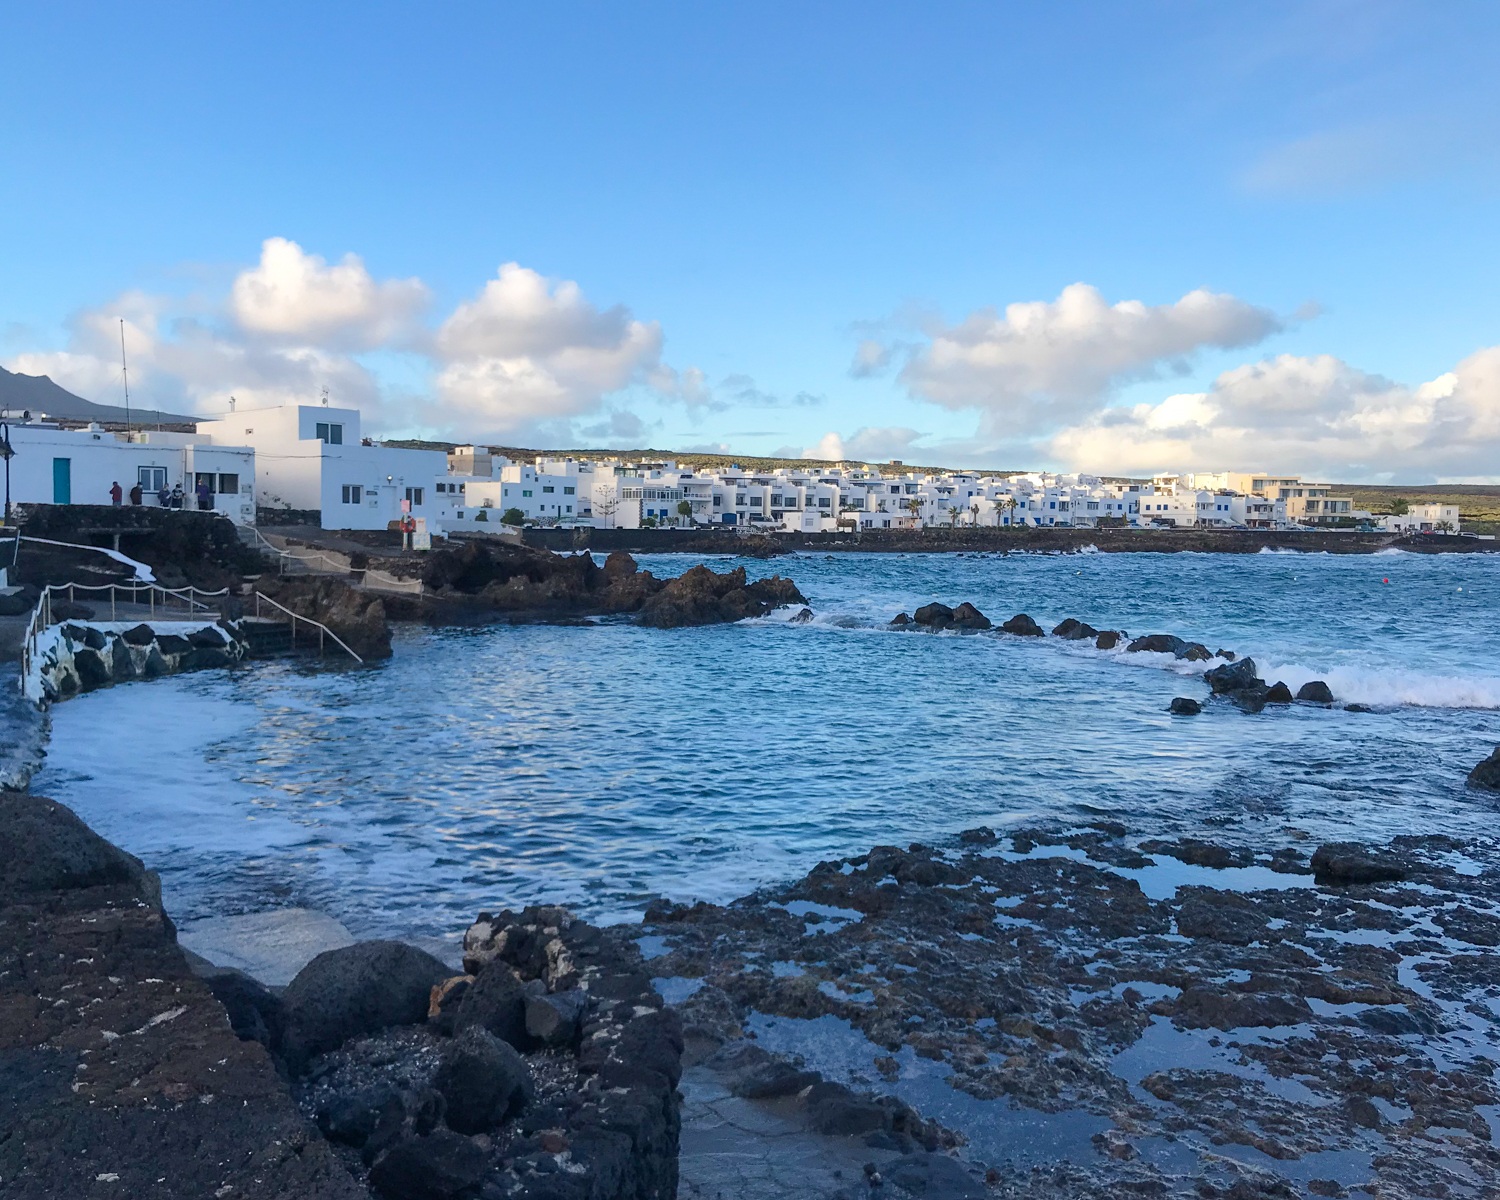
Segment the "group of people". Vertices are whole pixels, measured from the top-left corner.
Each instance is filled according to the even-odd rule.
[[[155,494],[160,508],[183,509],[185,501],[185,494],[180,482],[169,491],[164,482]],[[196,488],[197,508],[203,511],[211,511],[213,507],[213,492],[207,480],[200,479]],[[138,482],[129,491],[128,496],[131,506],[143,505],[144,495],[142,484]],[[113,506],[122,506],[125,495],[119,482],[115,480],[110,489],[110,495]]]

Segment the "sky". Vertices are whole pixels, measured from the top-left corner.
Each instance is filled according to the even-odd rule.
[[[1094,3],[332,4],[26,4],[0,0],[0,366],[52,378],[92,401],[120,403],[119,324],[123,319],[134,404],[204,414],[318,399],[361,408],[373,433],[543,447],[639,447],[1134,474],[1163,470],[1269,469],[1353,482],[1500,481],[1500,71],[1500,5],[1484,2],[1098,0]]]

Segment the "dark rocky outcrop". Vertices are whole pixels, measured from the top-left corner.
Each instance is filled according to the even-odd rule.
[[[401,1141],[375,1161],[370,1173],[370,1185],[375,1194],[385,1200],[444,1200],[467,1192],[483,1179],[490,1165],[487,1150],[475,1140],[444,1129],[435,1129],[428,1134]]]
[[[1144,652],[1167,653],[1178,655],[1187,648],[1188,644],[1182,638],[1168,634],[1154,634],[1137,637],[1128,644],[1127,650],[1131,652]]]
[[[10,1200],[40,1200],[101,1194],[195,1200],[219,1194],[249,1200],[359,1200],[367,1196],[298,1112],[261,1041],[236,1035],[248,1022],[220,1003],[208,983],[195,976],[159,903],[157,880],[132,857],[96,836],[64,806],[23,793],[0,798],[0,847],[25,847],[26,854],[0,853],[0,1191]]]
[[[935,628],[945,628],[953,622],[954,610],[948,606],[937,602],[933,602],[916,608],[912,618],[914,623],[920,626]]]
[[[952,626],[961,630],[976,631],[983,631],[992,628],[992,621],[968,601],[962,603],[953,611]]]
[[[503,962],[499,967],[485,966],[478,971],[473,984],[466,990],[458,1007],[454,1022],[454,1031],[461,1032],[472,1027],[478,1027],[516,1047],[525,1047],[528,1041],[526,1029],[526,995],[514,973]]]
[[[326,626],[366,662],[391,657],[391,638],[384,601],[359,590],[342,578],[330,576],[292,576],[264,576],[257,585],[260,591],[299,616],[318,621]]]
[[[283,995],[286,1020],[285,1054],[294,1067],[313,1055],[335,1048],[350,1038],[392,1026],[425,1022],[433,986],[450,975],[449,968],[430,954],[398,941],[370,941],[320,953],[297,974]]]
[[[1291,704],[1294,698],[1290,688],[1283,682],[1279,681],[1267,688],[1264,697],[1264,702],[1268,704]]]
[[[1396,855],[1372,849],[1358,843],[1344,843],[1323,844],[1312,856],[1311,863],[1317,883],[1337,886],[1379,883],[1405,880],[1410,874],[1410,865]]]
[[[1045,636],[1045,631],[1028,614],[1022,613],[1014,616],[999,626],[1003,631],[1017,636],[1038,637]]]
[[[778,607],[791,604],[806,604],[806,599],[790,580],[777,576],[747,584],[744,567],[737,567],[723,574],[717,574],[700,564],[668,583],[642,605],[638,619],[641,624],[657,628],[672,628],[730,622],[765,615]]]
[[[1109,650],[1116,648],[1123,639],[1127,636],[1124,632],[1107,630],[1099,633],[1095,640],[1096,649]]]
[[[52,701],[139,678],[152,679],[168,674],[233,665],[246,655],[246,644],[239,639],[237,626],[201,628],[185,636],[168,632],[159,634],[149,625],[142,624],[121,632],[66,622],[60,626],[61,642],[45,648],[39,662],[39,675],[43,698]]]
[[[1226,695],[1258,686],[1261,682],[1257,674],[1257,667],[1253,658],[1245,657],[1209,670],[1204,673],[1204,678],[1215,695]]]
[[[1468,774],[1467,781],[1470,786],[1500,793],[1500,746],[1487,757],[1478,763]]]
[[[1303,684],[1298,690],[1295,699],[1300,702],[1326,705],[1334,703],[1333,693],[1325,681],[1315,680]]]
[[[1073,618],[1067,618],[1053,628],[1052,635],[1066,640],[1085,640],[1097,638],[1101,632],[1090,625]]]
[[[1194,699],[1186,697],[1176,697],[1169,704],[1168,711],[1175,715],[1196,715],[1202,712],[1202,706],[1200,702]]]
[[[530,1101],[532,1086],[527,1064],[512,1046],[478,1025],[472,1025],[457,1033],[444,1049],[432,1085],[446,1101],[445,1122],[456,1132],[469,1135],[482,1133],[520,1113]]]

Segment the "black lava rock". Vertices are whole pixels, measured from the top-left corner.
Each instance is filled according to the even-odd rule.
[[[448,1130],[438,1129],[426,1136],[408,1139],[397,1144],[375,1161],[370,1173],[370,1187],[384,1200],[445,1200],[475,1186],[483,1179],[489,1165],[488,1153],[475,1141]]]
[[[1040,637],[1045,636],[1045,632],[1029,615],[1022,613],[1014,616],[1009,620],[1003,623],[1000,628],[1004,631],[1017,636]]]
[[[97,650],[89,648],[81,648],[74,652],[73,663],[83,690],[88,691],[107,686],[112,680],[109,664]]]
[[[286,1053],[290,1067],[298,1071],[309,1056],[337,1047],[351,1037],[373,1033],[390,1026],[421,1023],[426,1019],[431,988],[451,974],[448,968],[434,956],[414,947],[395,941],[370,941],[320,953],[302,969],[283,993],[287,1024]]]
[[[121,636],[126,643],[133,646],[147,646],[154,642],[156,636],[154,631],[150,625],[142,623],[123,632]]]
[[[1095,639],[1096,648],[1102,650],[1108,650],[1116,648],[1125,635],[1121,631],[1101,631]]]
[[[465,1134],[483,1133],[521,1112],[531,1100],[532,1088],[527,1065],[514,1048],[477,1025],[462,1030],[444,1049],[433,1085],[446,1101],[446,1121],[452,1129]]]
[[[172,634],[162,634],[157,637],[157,646],[164,655],[174,655],[183,654],[190,650],[191,646],[187,638]]]
[[[1155,634],[1138,637],[1128,644],[1127,650],[1131,652],[1145,652],[1168,653],[1178,656],[1189,645],[1182,638],[1168,634]]]
[[[1319,847],[1311,858],[1316,883],[1337,886],[1401,881],[1406,879],[1411,871],[1406,863],[1392,855],[1374,850],[1357,843],[1330,843]]]
[[[1257,686],[1261,682],[1258,677],[1256,664],[1252,658],[1247,657],[1209,670],[1204,673],[1204,678],[1215,695],[1228,694]]]
[[[989,630],[992,626],[992,622],[970,602],[964,602],[953,611],[952,625],[960,629],[976,631]]]
[[[1325,681],[1315,680],[1303,684],[1296,693],[1296,699],[1301,702],[1320,704],[1331,704],[1333,700],[1333,694]]]
[[[939,629],[945,628],[952,624],[954,616],[954,610],[943,604],[934,602],[917,608],[913,616],[914,622],[919,625]]]
[[[1186,697],[1176,697],[1170,703],[1168,711],[1175,715],[1196,715],[1202,712],[1202,705],[1197,700]]]
[[[454,1022],[455,1031],[460,1032],[471,1026],[478,1026],[515,1047],[524,1047],[527,1043],[525,1010],[526,994],[507,964],[495,961],[481,970],[461,1000]]]
[[[1293,695],[1288,686],[1283,682],[1278,681],[1267,689],[1264,701],[1268,704],[1289,704],[1293,702]]]
[[[577,988],[557,993],[528,996],[525,1003],[525,1027],[527,1035],[532,1041],[545,1046],[556,1047],[570,1044],[577,1038],[587,1001],[586,994]]]
[[[1067,618],[1052,629],[1052,635],[1067,640],[1085,640],[1099,636],[1100,631],[1090,625],[1072,618]]]
[[[1467,782],[1473,787],[1500,792],[1500,746],[1493,753],[1474,767],[1467,776]]]

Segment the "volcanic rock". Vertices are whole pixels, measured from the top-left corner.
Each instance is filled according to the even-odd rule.
[[[527,1065],[513,1047],[477,1025],[460,1030],[444,1049],[433,1084],[446,1100],[446,1120],[451,1129],[464,1134],[482,1133],[522,1111],[530,1100],[531,1083]]]
[[[954,617],[954,610],[940,603],[934,602],[918,607],[913,615],[914,624],[940,629],[945,628],[952,624]]]
[[[894,627],[904,627],[913,623],[912,619],[906,612],[900,612],[889,624]]]
[[[1208,661],[1215,656],[1202,643],[1189,643],[1176,653],[1176,657],[1188,661]]]
[[[337,1047],[351,1037],[373,1033],[393,1025],[421,1023],[426,1019],[432,987],[451,973],[440,960],[419,949],[396,941],[369,941],[317,954],[296,976],[283,994],[287,1022],[286,1051],[289,1063],[297,1070],[310,1056]]]
[[[73,663],[83,690],[89,691],[108,685],[111,681],[111,674],[109,666],[104,657],[96,649],[82,648],[74,652]]]
[[[525,1029],[529,1038],[542,1045],[555,1047],[570,1044],[576,1039],[587,1001],[586,994],[576,988],[557,993],[527,996],[525,1003]]]
[[[370,1187],[382,1200],[445,1200],[477,1185],[483,1178],[489,1165],[488,1154],[478,1142],[445,1129],[436,1129],[426,1136],[408,1139],[397,1144],[375,1161],[370,1173]]]
[[[952,623],[955,628],[976,631],[989,630],[992,626],[992,622],[970,602],[963,602],[953,612]]]
[[[1202,709],[1201,703],[1194,699],[1185,697],[1176,697],[1170,703],[1168,711],[1175,715],[1195,715],[1201,713]]]
[[[1411,872],[1408,864],[1391,854],[1373,850],[1358,843],[1341,842],[1322,845],[1312,856],[1311,863],[1317,884],[1338,886],[1404,881]]]
[[[1022,613],[1014,616],[999,627],[1004,631],[1018,636],[1037,637],[1045,636],[1045,632],[1029,615]]]
[[[143,623],[122,632],[120,636],[128,645],[143,647],[152,644],[156,638],[155,631],[150,625]]]
[[[800,611],[789,618],[789,623],[801,624],[810,623],[814,618],[814,613],[810,608],[804,607]]]
[[[1500,745],[1494,752],[1475,766],[1466,777],[1470,786],[1500,792]]]
[[[1168,653],[1178,656],[1187,648],[1188,644],[1182,638],[1168,634],[1155,634],[1138,637],[1128,644],[1127,650],[1131,652],[1145,652]]]
[[[1099,636],[1101,632],[1086,623],[1071,618],[1067,618],[1052,629],[1052,635],[1067,640],[1085,640]]]
[[[478,1026],[515,1047],[525,1046],[527,1040],[526,1027],[526,996],[521,984],[505,962],[493,962],[480,971],[460,1002],[454,1022],[455,1031],[460,1032],[472,1026]]]
[[[1246,657],[1233,662],[1223,664],[1204,673],[1204,680],[1208,682],[1213,693],[1217,695],[1228,694],[1257,686],[1261,682],[1258,677],[1256,664],[1252,658]]]
[[[1106,630],[1099,633],[1095,640],[1096,649],[1105,650],[1114,649],[1125,636],[1121,631]]]
[[[1289,687],[1283,682],[1278,682],[1270,686],[1265,695],[1265,704],[1289,704],[1293,702],[1294,697]]]
[[[1298,690],[1295,697],[1297,701],[1318,704],[1333,704],[1333,696],[1331,690],[1325,681],[1315,680],[1303,684]]]

